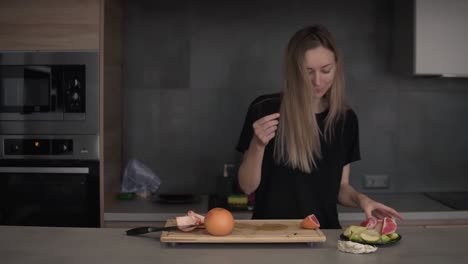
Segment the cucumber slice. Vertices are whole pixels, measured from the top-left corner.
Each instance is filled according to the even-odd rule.
[[[367,230],[360,233],[360,236],[364,241],[369,242],[373,242],[375,243],[379,241],[380,239],[380,234],[378,231],[374,230]]]
[[[386,243],[390,241],[391,240],[389,236],[385,235],[381,235],[381,238],[380,238],[382,242],[382,243]]]
[[[353,234],[359,234],[364,231],[368,229],[365,227],[353,225],[352,225],[347,228],[346,229],[343,234],[350,239]]]
[[[352,234],[350,238],[350,240],[354,242],[359,242],[357,243],[361,242],[365,241],[361,238],[360,234]]]
[[[389,238],[392,240],[394,240],[398,238],[400,236],[396,233],[393,233],[389,235]]]

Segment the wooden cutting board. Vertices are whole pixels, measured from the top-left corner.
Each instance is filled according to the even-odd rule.
[[[326,238],[320,229],[313,230],[300,228],[300,224],[302,220],[235,220],[235,224],[232,234],[225,236],[213,236],[207,233],[206,229],[198,229],[188,232],[183,232],[178,230],[174,231],[165,231],[161,233],[160,241],[166,243],[300,243],[325,242]],[[177,224],[174,219],[171,219],[166,222],[166,226],[173,226]]]

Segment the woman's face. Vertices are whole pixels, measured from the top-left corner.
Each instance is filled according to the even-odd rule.
[[[311,82],[314,93],[315,98],[322,98],[327,92],[330,88],[334,80],[335,76],[336,68],[335,57],[334,53],[330,50],[321,46],[306,51],[304,61],[304,66],[307,73]]]

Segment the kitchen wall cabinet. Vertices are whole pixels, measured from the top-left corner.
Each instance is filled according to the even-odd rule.
[[[13,1],[0,1],[0,51],[20,51],[24,50],[53,51],[58,50],[62,51],[73,50],[99,50],[100,10],[100,0],[83,0],[79,1],[67,0],[45,0],[41,1],[27,0],[17,0]]]
[[[394,25],[394,50],[393,54],[394,66],[397,71],[417,75],[438,75],[446,77],[468,77],[468,36],[466,28],[468,24],[468,2],[463,0],[414,0],[410,1],[404,0],[395,0]]]

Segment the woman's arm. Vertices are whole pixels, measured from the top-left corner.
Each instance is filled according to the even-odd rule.
[[[248,149],[244,154],[242,161],[240,165],[238,173],[239,183],[240,187],[244,193],[249,194],[253,193],[259,185],[261,177],[261,169],[264,153],[264,147],[258,146],[251,143]]]
[[[259,119],[253,123],[252,127],[254,132],[248,148],[245,152],[238,173],[239,185],[243,192],[247,194],[251,194],[256,190],[260,183],[262,165],[265,148],[269,141],[274,138],[279,123],[278,119],[280,115],[278,112]]]
[[[338,201],[341,205],[349,207],[360,207],[365,213],[367,218],[374,216],[378,218],[391,217],[395,217],[402,220],[402,216],[395,210],[383,204],[377,202],[373,200],[367,196],[357,191],[349,184],[350,164],[348,164],[343,167],[342,176],[338,197]]]

